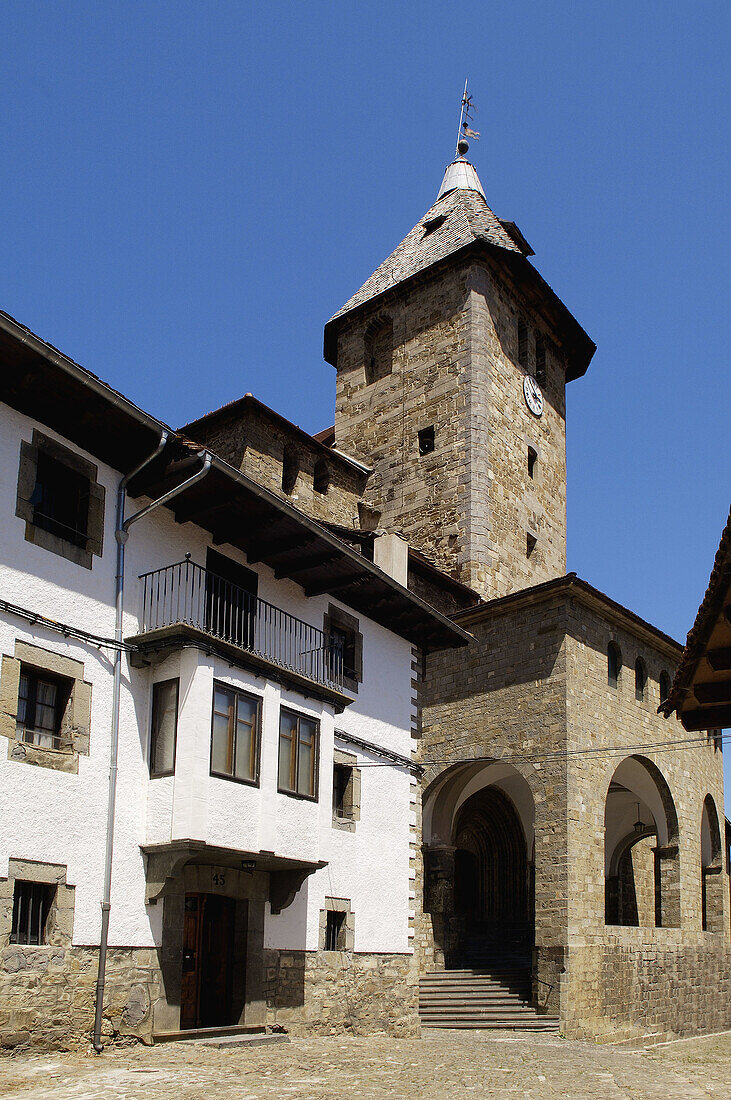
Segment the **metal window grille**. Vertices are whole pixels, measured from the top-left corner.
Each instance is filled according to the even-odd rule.
[[[30,501],[33,506],[33,525],[85,549],[88,537],[88,527],[90,484],[88,479],[44,451],[39,449],[37,459],[36,482]]]
[[[342,950],[344,946],[345,918],[345,913],[328,910],[326,914],[325,941],[325,950],[330,951],[335,951]]]
[[[17,880],[15,884],[10,942],[27,945],[40,945],[46,942],[45,933],[47,920],[55,894],[55,886]]]

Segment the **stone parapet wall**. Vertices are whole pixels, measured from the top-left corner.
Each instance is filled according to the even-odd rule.
[[[25,1046],[43,1049],[81,1049],[91,1042],[99,949],[87,947],[23,946],[11,944],[0,951],[0,1046],[6,1048]],[[111,948],[107,958],[107,975],[102,1035],[105,1042],[125,1036],[135,1036],[150,1043],[152,1032],[152,1006],[161,993],[161,979],[156,950],[148,948]]]
[[[267,1024],[285,1027],[288,1031],[333,1034],[343,1031],[360,1035],[383,1032],[395,1036],[405,1037],[419,1035],[418,1002],[418,977],[412,955],[292,951],[267,949],[265,953],[265,992],[267,1000]]]
[[[612,937],[619,941],[568,949],[560,1028],[567,1038],[583,1038],[609,1042],[646,1038],[667,1039],[731,1029],[731,953],[722,939],[714,943],[712,933],[704,943],[690,944],[688,935],[677,935],[678,943],[665,944],[645,929],[622,929],[622,936]]]

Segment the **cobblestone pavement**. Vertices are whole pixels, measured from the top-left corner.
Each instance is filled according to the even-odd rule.
[[[529,1098],[533,1100],[690,1100],[731,1096],[731,1033],[646,1049],[634,1050],[567,1041],[551,1036],[447,1032],[435,1038],[397,1040],[384,1037],[354,1038],[295,1038],[288,1044],[218,1050],[191,1044],[172,1044],[149,1049],[139,1046],[109,1050],[99,1059],[90,1053],[45,1055],[16,1054],[0,1057],[0,1097],[64,1100],[241,1100],[296,1100],[443,1097]]]

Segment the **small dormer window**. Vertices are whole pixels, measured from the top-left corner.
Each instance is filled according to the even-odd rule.
[[[424,237],[437,229],[445,223],[447,219],[447,215],[441,214],[426,220],[422,223],[424,230]]]

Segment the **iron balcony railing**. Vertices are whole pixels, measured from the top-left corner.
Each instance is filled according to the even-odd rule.
[[[330,641],[325,633],[189,560],[142,574],[143,600],[141,634],[180,624],[185,624],[325,686],[341,690],[344,681],[342,648]]]

